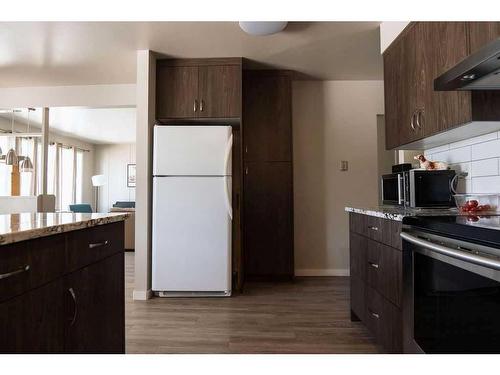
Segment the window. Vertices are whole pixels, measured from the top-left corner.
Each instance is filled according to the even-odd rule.
[[[11,192],[11,183],[10,185],[11,177],[11,167],[2,162],[0,165],[0,196],[10,196]],[[7,154],[8,150],[14,146],[13,138],[4,136],[0,136],[0,146],[3,155]]]
[[[69,210],[69,205],[73,203],[81,203],[83,196],[83,186],[84,150],[52,142],[48,146],[47,165],[47,193],[52,194],[56,196],[56,210]],[[40,139],[36,138],[16,138],[4,136],[0,138],[0,147],[5,155],[10,148],[16,148],[17,154],[30,157],[34,167],[34,172],[20,172],[20,195],[25,196],[40,195],[42,188],[42,144]],[[7,196],[11,195],[11,175],[12,167],[0,162],[0,196]]]

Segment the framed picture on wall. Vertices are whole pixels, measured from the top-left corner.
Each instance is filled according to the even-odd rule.
[[[136,164],[127,164],[127,187],[136,187]]]

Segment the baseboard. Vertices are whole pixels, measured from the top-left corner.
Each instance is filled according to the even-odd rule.
[[[295,272],[295,276],[349,276],[349,269],[296,269]]]
[[[146,291],[136,290],[133,291],[133,300],[141,300],[143,301],[152,298],[153,294],[152,290],[150,289]]]

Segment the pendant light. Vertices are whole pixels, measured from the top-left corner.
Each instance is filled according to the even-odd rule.
[[[6,165],[18,165],[18,157],[16,151],[12,148],[11,148],[6,155],[6,159],[5,161]],[[12,111],[11,118],[11,125],[12,129],[11,130],[11,134],[14,135],[14,111]]]
[[[20,166],[20,171],[23,172],[33,172],[34,168],[33,167],[32,161],[30,160],[29,156],[25,156],[23,160],[21,161]],[[28,108],[27,121],[27,132],[29,135],[30,131],[30,114],[31,108]]]

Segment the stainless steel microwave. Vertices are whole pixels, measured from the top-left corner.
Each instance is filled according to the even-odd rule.
[[[392,205],[416,208],[433,208],[450,207],[454,206],[452,186],[455,182],[455,170],[449,170],[431,171],[416,169],[381,176],[381,183],[382,203],[385,205]]]

